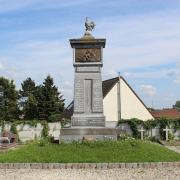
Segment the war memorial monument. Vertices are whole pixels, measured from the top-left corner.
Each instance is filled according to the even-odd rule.
[[[67,128],[62,128],[60,131],[60,141],[62,140],[66,141],[81,140],[85,138],[90,138],[96,140],[117,139],[117,134],[115,128],[109,128],[105,127],[105,117],[103,113],[103,106],[102,83],[101,71],[103,64],[103,47],[105,49],[106,39],[98,39],[93,37],[91,33],[95,26],[94,22],[86,18],[85,26],[86,28],[85,33],[83,37],[78,39],[70,39],[70,43],[73,50],[73,57],[74,73],[75,71],[74,78],[74,104],[73,115],[71,118],[71,127]]]

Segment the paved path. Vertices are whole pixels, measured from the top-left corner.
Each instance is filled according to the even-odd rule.
[[[180,146],[164,146],[167,148],[176,152],[180,153]]]
[[[73,170],[68,169],[58,170],[43,170],[45,169],[39,170],[24,169],[14,170],[4,170],[0,169],[0,180],[132,180],[143,180],[141,179],[148,180],[179,180],[180,178],[180,168],[167,168],[145,169],[139,168],[137,169],[121,169],[99,170],[79,170],[71,169]]]

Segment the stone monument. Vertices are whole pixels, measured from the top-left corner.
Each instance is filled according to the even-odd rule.
[[[74,108],[73,115],[71,119],[71,128],[65,128],[61,129],[60,134],[60,139],[67,140],[81,140],[86,136],[90,136],[95,139],[103,139],[107,138],[116,139],[117,137],[116,133],[116,129],[110,128],[105,128],[105,118],[103,112],[103,103],[102,84],[101,69],[103,65],[103,48],[105,48],[106,39],[97,39],[92,36],[91,32],[95,26],[94,22],[86,18],[85,26],[86,28],[85,33],[83,37],[79,39],[70,39],[70,43],[73,50],[73,63],[75,71],[74,86]]]
[[[84,36],[80,39],[71,39],[70,44],[74,51],[74,66],[75,70],[74,91],[74,112],[72,118],[72,126],[105,126],[105,118],[103,114],[103,102],[102,87],[101,68],[103,64],[102,61],[102,50],[105,46],[106,39],[95,39],[90,33],[95,26],[94,22],[90,22],[87,18],[85,23],[86,29]]]

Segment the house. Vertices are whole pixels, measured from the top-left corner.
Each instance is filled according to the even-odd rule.
[[[104,113],[106,120],[106,126],[109,127],[113,127],[117,125],[118,120],[123,119],[129,119],[136,118],[140,119],[144,121],[152,119],[154,119],[153,115],[151,113],[143,102],[134,91],[123,77],[121,76],[122,77],[117,77],[103,81],[102,85],[103,89],[103,101]],[[73,113],[73,101],[67,108],[65,113],[66,117],[71,117]]]
[[[152,112],[151,112],[154,117],[156,118],[160,118],[165,117],[163,118],[173,119],[180,118],[180,109],[170,108],[165,108],[167,109],[157,110],[152,110]]]

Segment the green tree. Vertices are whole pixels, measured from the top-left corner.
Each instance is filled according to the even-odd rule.
[[[38,103],[38,110],[39,118],[44,120],[48,120],[48,117],[52,115],[53,114],[61,114],[64,110],[64,100],[62,95],[58,90],[58,89],[54,84],[53,78],[48,75],[45,80],[44,79],[43,85],[38,87],[36,92],[36,96]]]
[[[2,77],[0,77],[0,119],[3,120],[7,121],[18,118],[18,93],[15,88],[14,82]]]
[[[20,101],[21,108],[22,110],[22,114],[23,114],[25,119],[34,119],[38,117],[37,108],[37,101],[35,96],[36,92],[36,87],[35,83],[31,78],[27,78],[21,85],[22,86],[22,90],[19,91],[21,100]]]
[[[173,108],[180,108],[180,100],[179,100],[177,101],[176,102],[174,106],[173,104]]]
[[[26,97],[28,97],[29,94],[34,94],[36,87],[35,83],[29,76],[25,81],[24,80],[22,84],[21,82],[22,90],[20,90],[20,92],[21,96]]]

